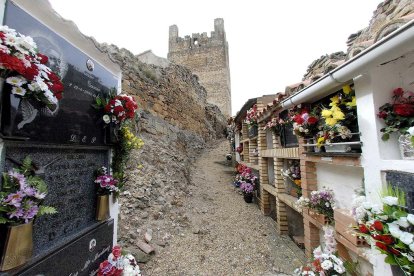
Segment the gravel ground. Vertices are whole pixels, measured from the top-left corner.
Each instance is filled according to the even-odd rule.
[[[260,275],[265,276],[291,274],[293,270],[301,265],[304,258],[303,252],[286,236],[280,236],[275,232],[273,219],[262,215],[257,205],[245,203],[242,196],[231,184],[233,168],[225,165],[225,155],[228,150],[228,142],[222,140],[206,149],[194,165],[191,176],[192,183],[190,196],[185,199],[186,215],[189,219],[189,225],[178,235],[173,236],[166,248],[158,247],[156,255],[146,264],[141,265],[144,276],[155,275],[227,275]]]

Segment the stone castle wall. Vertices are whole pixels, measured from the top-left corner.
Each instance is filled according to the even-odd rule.
[[[231,89],[229,64],[228,45],[224,28],[224,23],[223,19],[215,19],[215,27],[209,38],[206,32],[201,34],[197,33],[183,38],[179,37],[178,28],[176,25],[170,26],[169,37],[169,48],[168,59],[172,62],[176,64],[182,65],[190,69],[194,74],[198,76],[200,83],[207,89],[207,101],[218,106],[225,116],[231,116]]]

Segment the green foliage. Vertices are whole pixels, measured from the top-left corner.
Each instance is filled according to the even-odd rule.
[[[40,205],[38,214],[39,216],[43,215],[48,214],[53,214],[57,213],[57,212],[56,208],[49,206],[41,206]]]

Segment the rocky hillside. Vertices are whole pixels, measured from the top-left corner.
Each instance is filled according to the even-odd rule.
[[[184,226],[186,219],[180,209],[183,197],[188,196],[189,170],[196,157],[205,146],[208,141],[223,137],[225,129],[226,120],[217,107],[206,102],[206,91],[199,83],[197,77],[184,67],[172,64],[164,68],[146,64],[141,62],[130,52],[124,49],[119,49],[115,46],[103,44],[99,47],[104,51],[108,52],[113,60],[120,64],[123,71],[122,88],[123,92],[135,97],[140,107],[140,115],[138,136],[144,140],[145,145],[141,150],[133,152],[129,165],[129,175],[126,189],[121,195],[120,201],[121,209],[118,239],[122,244],[135,252],[141,260],[145,259],[137,249],[137,243],[144,238],[144,233],[151,237],[153,244],[165,245],[171,236],[180,233],[180,228]],[[223,152],[223,161],[227,154]]]

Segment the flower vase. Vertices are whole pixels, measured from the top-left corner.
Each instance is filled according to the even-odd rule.
[[[109,196],[111,195],[98,195],[97,199],[96,214],[96,220],[100,221],[105,220],[109,218]]]
[[[400,135],[398,139],[401,156],[402,159],[406,160],[410,160],[414,159],[414,147],[411,141],[411,136],[408,134],[404,134],[406,135]]]
[[[120,130],[120,126],[119,124],[111,123],[106,126],[105,141],[106,144],[117,144],[119,141]]]
[[[253,193],[245,193],[243,194],[245,202],[248,203],[252,203],[253,197]]]
[[[33,221],[30,221],[29,223],[11,226],[11,225],[6,226],[5,224],[2,230],[1,241],[2,247],[1,249],[0,270],[1,271],[9,270],[15,268],[24,264],[32,257],[33,247],[33,240],[32,236],[33,232]]]
[[[325,144],[324,147],[326,152],[329,152],[334,153],[332,152],[339,153],[344,153],[349,152],[351,151],[351,147],[349,145],[345,145],[339,144],[341,145],[333,144]]]

